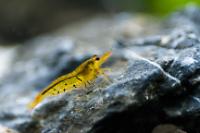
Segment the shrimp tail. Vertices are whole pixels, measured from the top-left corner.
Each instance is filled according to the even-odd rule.
[[[41,95],[40,94],[36,96],[35,100],[27,105],[29,109],[31,109],[32,110],[35,106],[39,105],[37,104],[40,103],[42,100]]]

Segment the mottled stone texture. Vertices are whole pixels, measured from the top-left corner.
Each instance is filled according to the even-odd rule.
[[[100,77],[91,87],[83,90],[75,90],[69,93],[47,99],[31,112],[25,108],[25,104],[32,99],[34,95],[58,75],[66,73],[86,59],[91,53],[79,53],[79,57],[74,51],[73,42],[68,41],[59,46],[48,45],[49,49],[38,56],[37,51],[47,46],[46,44],[38,45],[29,42],[26,46],[32,46],[32,49],[28,51],[25,47],[19,47],[16,56],[16,69],[12,69],[12,78],[9,74],[4,78],[5,82],[0,83],[2,91],[1,96],[7,96],[9,89],[18,88],[12,91],[16,94],[8,96],[7,105],[3,104],[0,110],[0,123],[7,126],[15,129],[22,133],[32,132],[33,133],[107,133],[140,133],[161,132],[179,133],[186,132],[191,133],[200,132],[200,120],[199,116],[200,110],[200,47],[199,35],[200,29],[200,23],[199,19],[200,10],[195,7],[189,7],[182,11],[175,13],[160,24],[162,28],[159,29],[157,34],[146,37],[134,38],[128,38],[120,37],[113,44],[113,54],[109,61],[104,65],[112,70],[108,74],[112,81],[109,82]],[[20,97],[25,98],[24,102],[18,102],[15,104],[9,101]],[[25,69],[19,69],[26,64]],[[36,66],[29,67],[29,63]],[[11,77],[9,81],[5,79],[9,77]],[[6,104],[6,100],[0,99]],[[65,47],[67,42],[69,47]],[[101,53],[101,49],[96,50]]]

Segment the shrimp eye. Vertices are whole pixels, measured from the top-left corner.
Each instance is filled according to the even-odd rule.
[[[96,60],[100,60],[100,58],[98,57],[96,57]]]

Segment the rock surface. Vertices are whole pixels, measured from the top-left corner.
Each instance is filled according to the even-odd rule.
[[[154,128],[152,132],[153,133],[187,133],[185,132],[173,125],[169,124],[164,124],[166,125],[160,125]]]
[[[6,127],[0,125],[0,133],[19,133],[17,131],[10,129]]]
[[[200,88],[199,84],[200,80],[200,40],[199,36],[200,30],[200,22],[197,18],[200,13],[200,9],[193,6],[172,15],[163,22],[159,24],[158,29],[153,32],[147,37],[137,37],[138,35],[129,36],[123,35],[125,27],[113,30],[119,33],[109,35],[109,32],[99,30],[93,38],[101,38],[98,42],[91,44],[86,41],[89,35],[79,36],[84,30],[75,36],[80,39],[74,40],[69,38],[57,37],[59,38],[45,37],[37,38],[28,42],[23,46],[16,47],[14,62],[10,66],[14,66],[11,70],[1,81],[1,89],[0,100],[1,104],[0,113],[0,123],[6,126],[17,130],[21,133],[40,133],[88,133],[122,133],[126,132],[145,133],[158,132],[161,128],[154,128],[159,125],[170,124],[179,129],[177,132],[200,132],[199,124],[200,124],[199,112],[200,108]],[[47,85],[58,76],[66,73],[72,70],[87,58],[95,53],[101,53],[111,47],[113,54],[109,61],[104,65],[113,71],[107,73],[113,82],[108,82],[101,77],[90,87],[84,90],[75,90],[69,93],[54,97],[48,98],[31,112],[25,107],[27,103],[33,99],[37,92]],[[82,44],[88,43],[88,50],[83,50]],[[143,29],[138,28],[141,34],[146,33],[145,30],[149,30],[149,28]],[[108,43],[100,45],[96,45],[104,41]],[[96,32],[90,29],[90,33]],[[156,26],[152,23],[152,27]],[[103,24],[108,24],[108,21]],[[146,26],[148,28],[149,22]],[[89,51],[93,52],[87,53]]]

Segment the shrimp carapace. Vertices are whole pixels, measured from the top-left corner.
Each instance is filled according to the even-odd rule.
[[[89,59],[84,62],[73,71],[70,73],[66,75],[64,75],[60,77],[55,80],[41,92],[37,95],[34,101],[28,105],[30,109],[31,108],[32,109],[39,103],[47,97],[51,96],[55,96],[65,92],[68,92],[76,88],[86,87],[94,80],[100,75],[105,75],[104,72],[104,71],[101,67],[101,66],[111,55],[111,51],[107,52],[100,57],[99,57],[96,55],[93,56]]]

